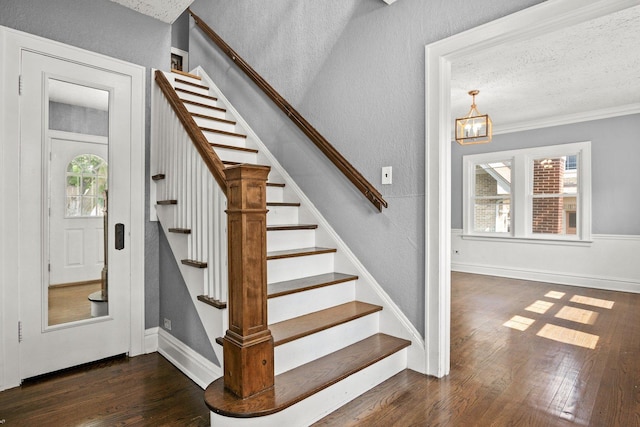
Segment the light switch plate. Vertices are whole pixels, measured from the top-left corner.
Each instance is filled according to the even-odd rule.
[[[392,169],[391,165],[386,167],[382,167],[382,175],[381,180],[382,185],[388,185],[392,184]]]

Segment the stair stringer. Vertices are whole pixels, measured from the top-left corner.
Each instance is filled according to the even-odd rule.
[[[191,73],[200,76],[209,87],[248,137],[248,141],[254,144],[259,151],[259,156],[265,158],[272,169],[272,174],[277,173],[286,185],[285,191],[293,194],[293,198],[298,199],[301,203],[299,214],[299,221],[305,223],[315,223],[319,226],[316,232],[316,245],[334,247],[338,249],[334,259],[335,270],[359,276],[356,288],[356,298],[361,301],[382,306],[379,323],[381,332],[409,340],[412,344],[406,350],[408,368],[426,374],[427,360],[425,341],[418,331],[364,266],[296,183],[249,125],[232,105],[202,67],[198,66]]]
[[[221,365],[223,361],[223,354],[222,347],[215,343],[216,338],[224,335],[228,327],[228,313],[227,309],[216,309],[198,300],[198,296],[203,295],[204,283],[204,269],[199,269],[184,265],[181,261],[187,258],[187,239],[186,235],[177,234],[169,232],[169,224],[173,224],[173,206],[158,206],[156,209],[157,218],[166,236],[175,259],[188,290],[190,296],[205,330],[207,337],[212,344],[216,357]],[[216,379],[222,375],[222,367],[218,366],[219,370],[214,373]]]

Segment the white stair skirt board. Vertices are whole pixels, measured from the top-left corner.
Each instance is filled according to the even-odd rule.
[[[405,348],[327,388],[281,411],[268,416],[253,418],[229,418],[211,412],[211,427],[297,427],[308,426],[379,384],[405,369],[407,364],[407,349]]]
[[[158,352],[204,390],[212,382],[221,376],[222,372],[221,368],[195,351],[163,329],[159,329],[158,338]]]
[[[318,311],[349,302],[355,300],[355,281],[351,281],[327,286],[268,299],[268,323],[271,324],[283,321],[309,313]]]
[[[275,347],[274,353],[275,367],[275,374],[277,375],[327,355],[364,339],[377,333],[379,329],[379,318],[377,312],[333,327]]]

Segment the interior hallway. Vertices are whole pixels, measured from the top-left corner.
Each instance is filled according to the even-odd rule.
[[[329,426],[564,426],[640,426],[640,295],[458,273],[452,274],[452,324],[451,375],[439,380],[404,371],[315,424]],[[0,393],[0,419],[8,426],[37,425],[64,426],[84,425],[107,426],[122,424],[138,426],[206,426],[209,422],[202,390],[155,352],[149,355],[100,363],[90,369],[78,368]]]

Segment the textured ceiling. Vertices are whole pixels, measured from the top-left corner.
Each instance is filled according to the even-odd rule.
[[[191,4],[195,0],[110,0],[112,1],[126,7],[164,22],[167,23],[173,23]]]
[[[467,91],[474,89],[481,90],[475,101],[480,112],[491,116],[496,133],[551,125],[555,123],[577,121],[575,117],[590,113],[595,117],[620,115],[631,111],[640,112],[640,5],[532,39],[475,52],[452,63],[451,96],[453,118],[467,115],[472,100]]]

